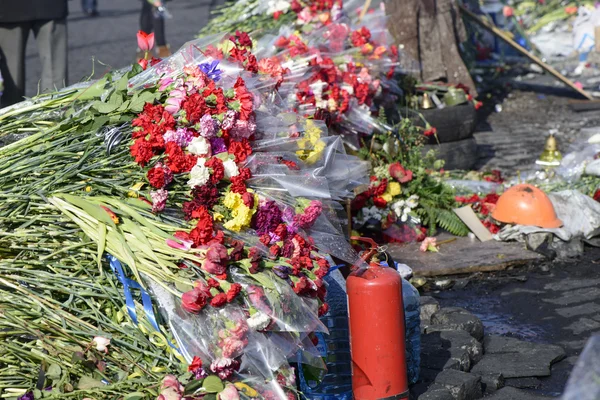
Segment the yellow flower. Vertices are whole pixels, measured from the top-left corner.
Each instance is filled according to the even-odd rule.
[[[257,391],[246,384],[241,382],[237,382],[233,384],[235,387],[249,397],[253,398],[254,397],[258,397],[258,393]]]
[[[220,213],[216,212],[214,213],[213,214],[213,219],[216,221],[222,221],[224,219],[224,215]]]
[[[251,209],[244,204],[241,195],[232,192],[228,192],[225,197],[224,204],[228,209],[232,210],[231,215],[232,218],[224,224],[225,228],[233,231],[238,232],[243,228],[250,225],[255,208]],[[258,198],[255,194],[255,206],[258,202]]]
[[[387,202],[391,202],[395,196],[401,194],[401,187],[399,183],[397,182],[389,182],[384,193],[381,197]]]
[[[321,139],[321,129],[311,120],[307,120],[305,132],[303,137],[296,142],[300,150],[295,151],[299,158],[310,164],[314,163],[320,158],[321,154],[325,148],[325,144]]]
[[[224,199],[224,206],[230,209],[234,209],[238,204],[242,202],[242,198],[240,197],[242,196],[237,193],[229,191],[226,195]]]
[[[389,182],[385,192],[389,192],[393,197],[401,194],[402,192],[400,183],[396,182]]]

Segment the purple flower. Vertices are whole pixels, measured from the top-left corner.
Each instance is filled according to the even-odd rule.
[[[285,207],[282,214],[282,219],[286,224],[288,232],[291,235],[296,234],[299,228],[297,223],[294,219],[295,213],[293,208],[291,207]]]
[[[258,234],[261,235],[274,231],[277,227],[282,221],[282,213],[274,201],[267,201],[261,206],[260,206],[256,215],[254,222],[255,228]]]
[[[232,110],[228,110],[226,113],[221,126],[223,130],[227,130],[232,129],[234,125],[237,118],[237,114],[236,112]]]
[[[210,114],[205,114],[200,120],[200,135],[206,138],[211,138],[215,136],[217,128],[217,124]]]
[[[279,277],[283,279],[287,279],[290,274],[292,273],[292,269],[289,267],[281,265],[277,265],[273,267],[273,272]]]
[[[199,65],[200,70],[204,73],[211,79],[216,82],[220,80],[222,72],[222,70],[218,69],[219,60],[214,60],[213,62],[209,63],[203,63]]]
[[[192,131],[186,128],[179,128],[175,131],[169,130],[163,136],[165,143],[174,142],[178,144],[179,146],[184,148],[188,146],[188,145],[194,137]]]
[[[203,369],[205,368],[198,368],[198,369],[194,371],[194,376],[196,380],[198,380],[206,378],[208,375],[208,373]]]
[[[30,391],[23,395],[19,397],[18,396],[18,400],[34,400],[35,398],[33,392]]]
[[[225,152],[227,152],[227,148],[225,144],[224,139],[216,137],[214,137],[209,140],[210,142],[212,153],[214,155]]]

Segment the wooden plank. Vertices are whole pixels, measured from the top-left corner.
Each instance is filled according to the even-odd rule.
[[[569,101],[569,105],[572,110],[576,112],[591,111],[600,110],[600,100],[595,100],[591,101],[587,100],[571,100],[573,101]]]
[[[441,245],[438,253],[424,252],[419,251],[420,244],[416,243],[403,245],[389,244],[387,250],[395,261],[405,264],[412,268],[415,276],[429,277],[505,270],[511,266],[524,265],[530,262],[544,259],[541,255],[526,249],[524,244],[513,242],[504,242],[494,241],[482,242],[462,237]],[[437,237],[438,242],[443,242],[454,236],[443,234]]]
[[[544,62],[539,58],[532,54],[509,37],[506,33],[489,22],[481,18],[460,4],[459,3],[459,8],[464,15],[488,30],[506,42],[512,47],[519,52],[530,59],[537,64],[543,69],[580,94],[589,100],[594,100],[594,98],[587,92],[577,87],[574,83],[552,67]]]

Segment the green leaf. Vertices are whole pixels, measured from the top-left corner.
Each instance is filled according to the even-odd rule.
[[[187,396],[192,395],[202,388],[204,380],[200,379],[202,380],[194,380],[190,382],[185,386],[184,395]]]
[[[101,101],[94,101],[96,102],[92,103],[92,108],[96,109],[99,112],[103,114],[107,114],[117,110],[122,103],[105,103]]]
[[[121,92],[126,90],[127,89],[128,79],[127,75],[122,76],[117,82],[116,86],[116,90]]]
[[[121,106],[123,103],[123,96],[118,92],[116,91],[112,93],[108,100],[108,103],[114,105]]]
[[[52,380],[56,380],[60,379],[62,371],[59,365],[55,364],[51,364],[46,372],[46,376],[50,379]]]
[[[108,75],[95,82],[87,88],[82,90],[82,93],[76,98],[83,101],[101,97],[100,96],[105,90],[106,85],[108,81]]]
[[[147,396],[143,393],[139,392],[134,392],[128,394],[123,397],[123,400],[139,400],[147,398],[145,397]]]
[[[219,376],[211,375],[207,377],[206,377],[203,382],[204,391],[208,393],[218,393],[224,390],[224,386]]]
[[[82,376],[79,381],[77,387],[78,389],[83,390],[98,388],[104,387],[104,385],[102,382],[92,378],[88,376]]]
[[[79,197],[67,194],[61,194],[56,197],[61,197],[68,202],[77,207],[81,209],[95,219],[99,221],[107,224],[116,230],[116,225],[109,215],[104,209]]]
[[[106,241],[106,226],[103,222],[99,222],[98,229],[98,241],[97,245],[98,247],[97,260],[97,264],[100,271],[102,268],[101,264],[102,260],[102,257],[105,249]]]

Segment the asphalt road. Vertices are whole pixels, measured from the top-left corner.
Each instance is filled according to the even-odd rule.
[[[79,0],[69,0],[70,14],[68,20],[69,40],[69,83],[75,83],[92,75],[98,78],[112,68],[119,68],[134,62],[137,45],[136,34],[139,28],[139,18],[141,7],[141,0],[98,0],[99,17],[89,18],[84,15]],[[176,49],[193,38],[210,17],[210,10],[224,0],[175,0],[166,4],[174,18],[167,20],[166,35],[172,49]],[[26,96],[36,95],[41,71],[41,67],[33,34],[29,38],[26,55]]]

